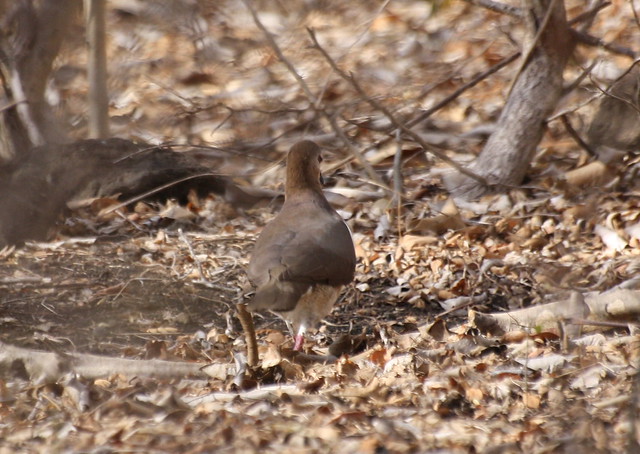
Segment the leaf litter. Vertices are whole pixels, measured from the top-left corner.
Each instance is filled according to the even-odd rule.
[[[146,451],[151,452],[272,451],[293,452],[625,452],[638,441],[638,318],[632,297],[606,299],[610,289],[637,290],[640,259],[638,244],[638,186],[631,177],[636,157],[630,154],[623,165],[574,174],[584,163],[584,152],[553,121],[530,170],[528,186],[467,204],[449,200],[440,183],[442,164],[402,144],[404,199],[399,207],[330,136],[325,166],[335,168],[329,179],[354,236],[359,261],[355,280],[303,354],[292,353],[290,335],[276,316],[256,314],[262,364],[251,372],[244,361],[244,339],[234,313],[235,304],[250,298],[252,289],[244,272],[256,234],[274,216],[278,202],[243,211],[216,197],[191,197],[188,204],[140,202],[103,217],[98,213],[114,201],[103,199],[74,209],[49,242],[0,251],[0,371],[0,452]],[[220,173],[235,175],[247,184],[281,190],[283,153],[296,138],[321,136],[329,131],[253,23],[249,12],[240,2],[192,2],[193,10],[168,1],[153,6],[123,1],[114,2],[109,14],[111,69],[115,133],[154,142],[187,143]],[[329,75],[326,63],[309,45],[306,25],[316,29],[323,47],[371,93],[408,118],[417,109],[426,109],[472,76],[515,50],[507,34],[519,31],[517,20],[461,2],[332,3],[319,7],[286,12],[283,7],[261,7],[259,16],[327,109],[336,109],[341,127],[358,143],[372,147],[363,157],[390,181],[397,144],[374,146],[389,125],[340,79]],[[463,160],[479,150],[479,142],[460,140],[490,123],[500,109],[511,72],[499,72],[416,128]],[[513,315],[517,309],[570,305],[571,289],[600,300],[612,318],[594,320],[581,304],[549,326],[538,318],[504,332],[475,323],[473,313]],[[597,15],[593,32],[616,33],[618,44],[632,46],[632,38],[621,32],[632,16],[622,1],[614,1],[609,15]],[[51,353],[40,371],[27,361],[12,361],[7,345]],[[581,58],[607,57],[623,70],[630,62],[593,48],[580,48]],[[83,79],[68,85],[70,118],[79,106]],[[572,108],[588,95],[588,87],[570,94],[559,109]],[[60,58],[67,66],[81,64],[69,49]],[[582,2],[567,2],[570,17],[582,12]],[[169,371],[175,362],[193,366],[190,373]],[[132,370],[113,359],[133,360],[140,368]],[[585,123],[589,115],[578,108],[575,119]]]

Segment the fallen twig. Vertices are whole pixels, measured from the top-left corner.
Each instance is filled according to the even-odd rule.
[[[140,360],[113,358],[97,355],[77,353],[70,353],[60,354],[17,347],[0,342],[0,364],[7,370],[21,370],[15,365],[20,362],[32,380],[39,383],[54,382],[58,380],[64,375],[70,372],[89,379],[109,376],[115,374],[120,374],[128,376],[147,376],[157,378],[183,378],[189,376],[206,378],[206,374],[201,371],[203,364],[160,360]]]
[[[184,234],[181,228],[179,228],[178,233],[180,238],[186,245],[193,260],[197,267],[199,275],[199,280],[201,281],[208,282],[205,277],[203,269],[200,261],[195,253],[191,244],[187,238]]]
[[[247,391],[237,393],[235,392],[218,392],[196,397],[192,399],[185,398],[184,401],[192,408],[202,404],[221,402],[219,403],[229,402],[236,399],[252,400],[263,401],[271,399],[278,399],[285,393],[290,396],[303,395],[307,393],[296,385],[292,384],[290,385],[273,385],[265,386]]]
[[[466,2],[476,6],[479,6],[492,11],[508,15],[513,17],[522,18],[523,13],[521,8],[516,7],[502,3],[496,2],[492,0],[465,0]]]

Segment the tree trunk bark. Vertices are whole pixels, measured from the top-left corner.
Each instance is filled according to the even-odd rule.
[[[27,145],[38,145],[52,141],[61,141],[65,138],[60,128],[53,119],[53,115],[45,99],[45,90],[53,62],[59,51],[63,40],[81,4],[79,0],[20,0],[16,2],[1,2],[3,35],[0,45],[2,49],[2,74],[8,104],[16,104],[2,113],[3,129],[10,138],[4,148],[13,144],[13,149],[3,151],[3,155],[14,155]],[[15,123],[18,118],[22,126],[18,128]]]
[[[105,37],[105,0],[85,0],[85,11],[89,56],[88,66],[89,96],[88,104],[89,108],[89,138],[106,138],[109,134],[108,97],[107,84],[106,46]]]
[[[452,173],[445,178],[445,186],[456,197],[471,199],[476,198],[492,190],[499,190],[518,185],[522,182],[544,130],[546,119],[553,111],[561,94],[563,79],[563,70],[574,47],[573,39],[567,24],[563,0],[526,0],[524,5],[527,12],[528,35],[524,44],[523,59],[519,73],[513,85],[506,104],[499,118],[496,131],[491,135],[481,153],[469,167],[471,171],[484,178],[491,184],[489,188],[464,175]]]

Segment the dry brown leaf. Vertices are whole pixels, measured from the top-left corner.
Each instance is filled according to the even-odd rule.
[[[383,348],[376,347],[369,355],[369,359],[371,362],[379,367],[383,368],[388,360],[390,359],[387,350]]]
[[[261,348],[261,355],[260,353],[261,361],[261,367],[264,369],[268,369],[276,366],[280,364],[283,359],[279,349],[276,345],[269,343],[263,351]]]
[[[597,224],[594,228],[594,232],[599,235],[606,247],[613,251],[620,251],[627,247],[628,243],[616,232],[602,225]]]
[[[340,125],[388,184],[396,172],[391,159],[399,145],[388,139],[390,122],[369,106],[348,82],[333,76],[327,83],[327,62],[309,43],[306,26],[316,29],[321,44],[372,95],[406,121],[438,102],[515,49],[508,36],[521,36],[521,22],[465,2],[390,2],[382,11],[370,2],[318,4],[301,14],[293,4],[283,8],[249,1],[313,93],[323,94],[313,108],[243,4],[225,0],[214,4],[115,0],[109,3],[110,113],[114,135],[163,142],[198,143],[197,156],[221,174],[238,176],[250,187],[282,188],[283,168],[270,163],[282,161],[289,146],[300,138],[318,138],[326,149],[329,182],[344,196],[330,199],[344,207],[359,258],[355,289],[349,285],[328,320],[327,335],[379,331],[379,325],[388,326],[383,347],[334,364],[318,364],[318,355],[299,355],[267,347],[286,345],[290,338],[277,329],[269,313],[257,319],[261,354],[272,368],[238,372],[232,358],[245,349],[229,311],[237,300],[250,298],[251,286],[243,272],[257,233],[277,210],[277,205],[244,211],[210,196],[188,195],[190,251],[175,235],[176,223],[159,215],[158,204],[141,202],[98,220],[91,212],[116,203],[102,198],[76,212],[56,234],[70,238],[99,237],[94,242],[69,240],[23,246],[0,253],[0,306],[0,339],[27,343],[31,348],[67,350],[59,368],[79,358],[68,350],[100,349],[113,356],[173,355],[188,359],[196,372],[207,363],[211,377],[181,374],[159,379],[126,374],[84,384],[92,400],[88,411],[59,383],[44,388],[27,382],[20,362],[10,365],[0,379],[0,449],[9,452],[135,451],[146,445],[170,451],[297,452],[487,452],[497,449],[530,452],[628,451],[629,425],[620,396],[630,396],[639,344],[633,328],[620,323],[616,335],[600,326],[598,339],[570,335],[572,324],[564,320],[564,332],[577,346],[580,358],[531,372],[530,368],[559,350],[554,334],[535,322],[517,325],[493,347],[475,349],[476,336],[454,345],[469,329],[466,315],[448,314],[432,325],[423,325],[440,311],[436,298],[449,299],[461,294],[486,295],[478,310],[512,316],[514,310],[557,300],[565,310],[571,303],[550,293],[573,287],[596,292],[585,299],[606,320],[638,320],[634,294],[604,295],[605,289],[632,284],[640,269],[638,258],[637,156],[626,154],[615,190],[588,188],[605,181],[595,165],[570,170],[589,159],[554,120],[528,171],[526,187],[457,207],[448,204],[423,227],[448,233],[400,236],[395,207],[372,202],[387,196],[332,134],[318,137],[318,112],[336,110]],[[416,129],[425,139],[436,140],[459,163],[475,158],[491,129],[483,125],[502,109],[510,72],[503,69],[448,104]],[[412,195],[399,214],[410,224],[443,202],[439,160],[404,141],[402,145],[402,192]],[[56,110],[72,119],[86,118],[84,40],[78,35],[58,57],[47,89]],[[593,20],[589,32],[632,50],[636,44],[632,13],[622,0],[615,2]],[[604,70],[593,69],[593,82],[607,90],[609,71],[614,78],[629,66],[628,57],[605,56]],[[619,251],[592,242],[594,225],[605,226],[630,244]],[[372,231],[388,207],[390,216],[383,242],[374,241]],[[567,102],[579,106],[593,92],[575,89]],[[183,332],[134,336],[151,327],[172,327]],[[566,3],[571,19],[586,11],[583,3]],[[572,115],[575,125],[588,123],[587,105]],[[556,176],[568,173],[566,185],[582,184],[580,191],[560,188]],[[431,42],[448,35],[453,23],[457,34],[440,47]],[[237,372],[247,377],[240,385],[255,388],[245,392],[233,383]],[[75,136],[85,136],[84,123],[73,120]],[[205,276],[218,288],[203,288],[197,281]],[[204,276],[194,271],[194,257],[202,263]],[[60,86],[69,69],[79,74]],[[398,297],[390,298],[388,288],[397,286]],[[582,71],[572,63],[565,74]],[[145,347],[150,337],[164,342]],[[179,401],[195,403],[184,409]]]
[[[348,377],[352,377],[356,374],[359,369],[359,366],[345,357],[342,357],[338,362],[336,366],[337,373],[344,376]]]
[[[484,395],[483,391],[479,388],[475,387],[467,387],[465,390],[465,395],[466,399],[473,403],[475,405],[479,405],[483,399]]]
[[[600,186],[604,185],[612,179],[615,175],[612,169],[600,161],[594,161],[584,166],[570,171],[566,173],[565,177],[568,184],[573,187],[594,186]]]
[[[447,230],[459,230],[466,226],[459,216],[452,216],[441,214],[442,215],[437,215],[430,218],[418,220],[407,224],[407,231],[412,232],[426,232],[438,235],[444,234]]]
[[[524,393],[522,397],[524,405],[528,408],[533,409],[538,409],[540,405],[541,401],[541,399],[539,395],[533,393],[527,392],[525,393]]]
[[[438,242],[437,238],[433,236],[404,235],[400,239],[398,245],[405,251],[410,251],[419,246],[423,246],[427,244],[433,244]]]

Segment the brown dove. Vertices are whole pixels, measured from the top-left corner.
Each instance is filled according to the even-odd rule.
[[[354,278],[356,258],[350,231],[340,216],[330,205],[322,192],[320,167],[321,157],[320,148],[313,141],[302,141],[295,144],[288,154],[287,161],[284,205],[277,217],[266,226],[257,240],[248,269],[248,276],[257,288],[254,299],[249,303],[249,311],[270,310],[281,316],[287,323],[295,339],[294,350],[300,350],[304,341],[304,334],[306,330],[315,328],[319,321],[331,312],[343,286],[349,284]]]

